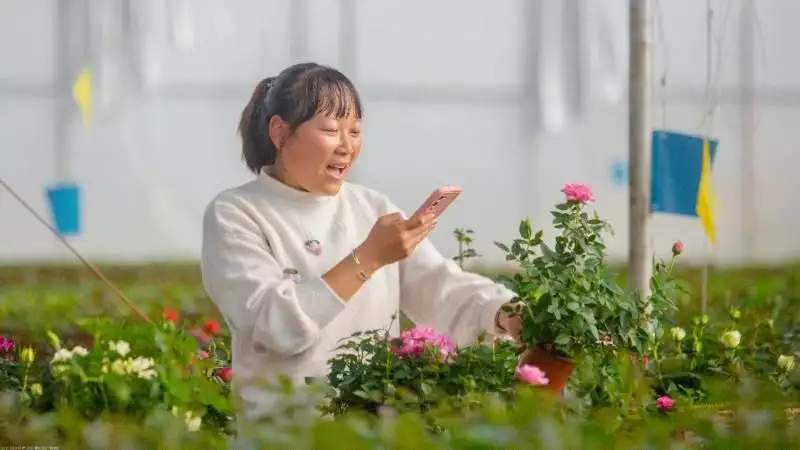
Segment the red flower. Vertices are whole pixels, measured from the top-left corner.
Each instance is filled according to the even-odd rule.
[[[200,351],[198,355],[199,359],[204,360],[208,358],[209,358],[209,353],[205,351]]]
[[[168,321],[176,324],[179,319],[179,314],[177,311],[170,309],[164,309],[163,314],[164,318]]]
[[[201,329],[197,327],[195,327],[189,332],[202,344],[208,344],[211,340],[211,336],[209,336],[206,332]]]
[[[205,323],[203,328],[206,333],[213,336],[219,334],[220,330],[220,326],[218,322],[216,320],[210,319],[205,322]]]
[[[220,379],[226,383],[229,383],[232,379],[233,374],[232,372],[232,368],[228,367],[224,367],[218,369],[216,374]]]

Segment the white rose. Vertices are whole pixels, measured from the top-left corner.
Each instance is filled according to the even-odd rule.
[[[777,364],[779,368],[786,372],[790,372],[794,369],[796,362],[794,356],[790,355],[780,355],[777,360]]]
[[[146,370],[151,369],[154,365],[154,361],[152,358],[136,357],[135,359],[131,360],[130,365],[131,372],[137,373]]]
[[[201,417],[194,416],[190,410],[185,413],[185,422],[188,430],[191,432],[197,431],[200,428],[202,421]]]
[[[738,347],[740,343],[741,339],[741,333],[736,330],[732,330],[726,332],[722,334],[720,340],[727,348],[732,349]]]
[[[157,375],[157,372],[153,369],[145,369],[147,370],[139,371],[137,374],[139,378],[145,379],[149,380],[153,378]]]
[[[61,348],[54,355],[51,362],[54,363],[61,362],[65,362],[71,360],[73,355],[71,354],[73,353],[66,349]]]
[[[116,343],[115,350],[116,352],[123,357],[130,353],[131,349],[130,345],[128,342],[124,341],[119,341]]]
[[[119,360],[115,360],[111,365],[111,371],[119,375],[125,375],[129,370],[129,365],[130,365],[128,361]]]
[[[681,342],[686,336],[686,332],[683,328],[679,327],[674,327],[670,330],[672,338],[677,342]]]

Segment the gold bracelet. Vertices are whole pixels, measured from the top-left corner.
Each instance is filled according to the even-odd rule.
[[[366,273],[361,268],[361,264],[359,259],[357,255],[356,254],[355,250],[351,250],[351,256],[354,261],[357,265],[359,267],[357,275],[359,279],[363,282],[364,282],[368,281],[370,277],[366,275]]]

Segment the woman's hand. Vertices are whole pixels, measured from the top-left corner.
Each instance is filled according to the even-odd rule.
[[[520,316],[511,316],[506,312],[501,309],[497,311],[495,323],[498,331],[512,338],[519,344],[522,336],[520,336],[522,325]]]
[[[430,233],[435,228],[436,222],[428,216],[414,221],[406,221],[400,213],[394,213],[380,217],[375,224],[363,244],[356,249],[356,253],[361,261],[373,272],[385,266],[404,259],[410,255],[416,248]]]

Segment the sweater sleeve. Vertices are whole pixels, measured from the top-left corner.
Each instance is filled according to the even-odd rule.
[[[298,354],[311,347],[318,339],[321,330],[335,318],[345,307],[344,303],[328,286],[320,276],[298,284],[284,276],[283,271],[273,256],[266,240],[254,222],[242,212],[231,205],[211,204],[204,217],[201,267],[203,282],[208,294],[224,316],[230,327],[237,333],[248,333],[255,351],[261,353],[268,351],[281,356],[288,356]]]
[[[418,325],[430,326],[439,331],[448,333],[459,346],[471,345],[483,331],[495,335],[495,317],[499,309],[514,297],[513,292],[486,277],[473,273],[463,271],[454,261],[446,258],[426,238],[409,257],[399,263],[401,308],[411,321]],[[400,211],[395,206],[391,210]]]

